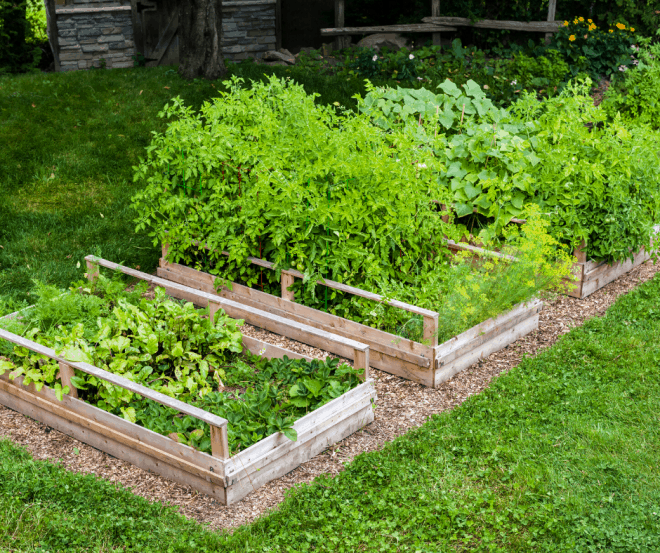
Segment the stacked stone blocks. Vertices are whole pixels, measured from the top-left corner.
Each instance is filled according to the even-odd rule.
[[[96,12],[91,11],[67,13],[70,8],[57,9],[57,22],[60,65],[62,71],[84,69],[94,66],[112,68],[132,67],[135,51],[130,6],[126,9],[114,2],[80,2],[76,0],[71,8],[78,9],[97,8],[112,8],[108,11]]]

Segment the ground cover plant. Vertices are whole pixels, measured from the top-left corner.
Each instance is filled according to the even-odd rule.
[[[221,100],[204,105],[198,114],[177,99],[162,112],[172,120],[165,134],[155,134],[145,161],[136,167],[135,179],[145,185],[134,197],[139,233],[147,228],[156,243],[168,243],[172,259],[205,268],[227,280],[268,287],[270,292],[280,276],[275,272],[263,272],[246,261],[250,255],[274,261],[279,268],[297,267],[306,277],[297,286],[304,302],[350,318],[406,336],[421,338],[422,318],[348,295],[316,293],[315,282],[324,277],[442,312],[439,340],[444,340],[558,283],[568,271],[568,258],[555,250],[539,216],[521,232],[509,232],[509,245],[522,260],[513,268],[510,263],[495,259],[474,267],[471,259],[453,258],[443,243],[445,235],[459,239],[457,228],[445,223],[437,204],[449,197],[431,169],[435,164],[433,151],[416,147],[418,136],[384,131],[363,114],[318,105],[300,86],[273,78],[269,82],[245,88],[240,80],[233,81]]]
[[[550,348],[498,378],[485,391],[377,451],[356,457],[339,476],[322,478],[291,491],[277,510],[232,533],[212,532],[162,507],[93,477],[74,474],[54,464],[31,460],[28,454],[6,442],[0,443],[0,547],[24,551],[55,550],[85,551],[97,548],[123,547],[126,551],[225,551],[229,552],[380,551],[577,552],[609,551],[614,553],[653,552],[660,548],[660,480],[656,469],[660,440],[656,424],[660,403],[660,320],[657,307],[660,300],[660,279],[656,278],[621,298],[605,315],[571,331]]]
[[[629,257],[642,247],[652,249],[653,226],[660,221],[658,154],[660,150],[660,135],[651,129],[616,117],[610,120],[606,109],[595,106],[589,95],[590,80],[569,84],[558,96],[541,101],[533,94],[526,94],[508,109],[497,108],[474,81],[470,81],[460,88],[448,80],[437,91],[373,88],[359,107],[384,129],[401,131],[414,138],[420,146],[435,152],[430,167],[436,173],[438,181],[450,195],[454,212],[459,221],[475,212],[493,223],[481,231],[482,239],[487,241],[513,218],[524,218],[530,205],[534,205],[547,216],[550,235],[572,248],[587,240],[587,253],[591,258],[618,261]]]
[[[32,308],[21,311],[19,316],[0,321],[2,327],[51,348],[67,360],[85,362],[227,419],[230,451],[235,453],[276,432],[281,432],[294,441],[297,437],[292,424],[301,417],[359,384],[358,371],[334,359],[310,362],[285,358],[270,360],[244,352],[239,327],[240,323],[219,312],[213,321],[190,303],[174,302],[158,287],[153,299],[144,298],[147,283],[140,283],[130,292],[124,292],[125,282],[101,279],[93,285],[78,283],[62,296],[53,286],[38,285],[39,301]],[[80,398],[102,409],[205,452],[211,452],[210,430],[207,424],[92,376],[77,371],[71,382],[79,391]],[[61,399],[69,390],[59,382],[57,363],[27,349],[3,343],[0,352],[0,374],[8,372],[11,379],[22,376],[24,385],[33,383],[38,390],[45,385],[52,387]]]

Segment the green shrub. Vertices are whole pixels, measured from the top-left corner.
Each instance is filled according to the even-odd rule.
[[[27,11],[26,16],[30,30],[27,38],[27,42],[33,44],[40,44],[48,41],[47,30],[47,17],[44,2],[39,0],[27,0]]]
[[[608,123],[605,110],[594,105],[589,93],[592,82],[588,79],[580,84],[569,84],[558,96],[542,101],[533,93],[527,93],[508,110],[496,108],[476,83],[470,81],[460,89],[448,81],[441,85],[442,93],[436,94],[426,90],[374,89],[366,97],[362,107],[380,127],[403,131],[422,148],[434,151],[431,168],[451,199],[457,217],[467,217],[475,211],[495,223],[481,231],[482,240],[492,240],[494,232],[501,232],[513,217],[524,218],[531,205],[538,206],[550,222],[550,233],[560,242],[574,246],[587,239],[589,256],[597,259],[620,260],[629,257],[642,246],[650,247],[653,225],[660,222],[660,169],[658,165],[660,135],[647,128],[625,124],[620,118]]]
[[[604,107],[613,118],[618,113],[627,120],[639,124],[648,124],[656,129],[660,128],[660,45],[655,44],[642,49],[634,48],[631,55],[638,59],[632,61],[638,67],[627,70],[621,79],[617,79],[608,90],[603,102]]]
[[[13,73],[30,71],[35,69],[39,62],[41,55],[41,49],[28,43],[31,37],[30,24],[26,16],[27,6],[27,0],[17,3],[10,0],[0,0],[0,73]]]
[[[579,17],[569,21],[565,21],[558,32],[553,35],[552,47],[557,49],[568,62],[573,76],[586,71],[597,81],[604,76],[611,78],[631,65],[631,47],[635,42],[635,29],[618,22],[607,29],[598,27],[592,20]]]

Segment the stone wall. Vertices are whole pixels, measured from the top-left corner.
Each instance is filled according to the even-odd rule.
[[[245,0],[241,1],[223,1],[223,54],[226,59],[238,61],[250,57],[261,58],[266,51],[276,49],[276,0]]]
[[[133,67],[132,57],[135,53],[130,5],[122,5],[117,2],[85,2],[74,0],[74,2],[56,10],[57,20],[60,67],[62,71],[81,69],[86,69],[92,66],[100,67],[104,65],[108,68]]]

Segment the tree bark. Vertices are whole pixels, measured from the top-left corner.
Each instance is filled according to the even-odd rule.
[[[179,47],[180,61],[178,73],[185,79],[190,80],[199,77],[214,80],[224,75],[226,71],[221,49],[222,37],[222,0],[181,0],[179,7]]]

